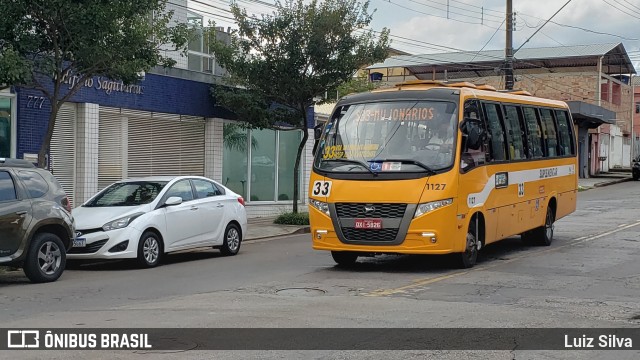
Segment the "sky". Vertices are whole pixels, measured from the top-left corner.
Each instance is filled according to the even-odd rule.
[[[370,10],[375,10],[370,28],[379,31],[385,27],[391,30],[392,47],[413,54],[422,54],[462,50],[471,51],[505,49],[505,24],[506,0],[370,0]],[[568,0],[513,0],[513,9],[515,13],[515,31],[513,37],[514,48],[580,45],[585,44],[622,43],[638,71],[640,71],[640,0],[572,0],[548,23],[534,37],[530,36],[548,19],[565,4]],[[230,13],[223,11],[229,8],[229,0],[189,0],[189,7],[198,10],[221,26],[233,26]],[[273,4],[276,0],[235,0],[251,14],[271,13],[274,9],[267,4]]]

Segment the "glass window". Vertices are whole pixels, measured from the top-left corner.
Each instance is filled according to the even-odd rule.
[[[251,148],[251,186],[250,201],[275,201],[275,182],[276,160],[276,131],[265,129],[263,130],[251,130],[252,140],[255,139],[256,146]]]
[[[491,154],[491,161],[499,161],[506,160],[505,143],[505,135],[502,126],[499,105],[497,104],[484,104],[486,115],[487,126],[489,131]]]
[[[528,137],[528,146],[529,152],[530,157],[535,158],[540,158],[544,156],[542,144],[542,132],[539,124],[537,118],[535,110],[533,108],[525,107],[523,110],[524,119],[526,124]]]
[[[553,117],[551,110],[547,109],[540,109],[541,121],[542,128],[546,146],[547,151],[545,152],[548,157],[554,157],[558,156],[557,151],[557,138],[555,125]]]
[[[44,178],[36,172],[32,171],[20,171],[18,174],[19,178],[21,179],[28,190],[31,198],[37,198],[41,197],[46,194],[49,188],[48,184]]]
[[[215,185],[211,182],[205,180],[199,179],[193,179],[192,181],[196,191],[197,198],[203,198],[215,196],[222,195],[222,194]]]
[[[294,176],[294,167],[298,149],[301,140],[300,131],[296,130],[296,131],[279,131],[278,176],[278,200],[284,201],[293,200]]]
[[[247,199],[247,179],[248,139],[247,130],[242,128],[237,124],[233,123],[226,123],[223,129],[223,161],[222,184]],[[252,146],[257,144],[252,138]]]
[[[323,171],[334,172],[354,172],[366,173],[378,171],[389,172],[424,172],[426,168],[437,170],[448,168],[453,165],[458,114],[456,104],[451,102],[429,101],[387,101],[375,103],[356,104],[336,110],[337,113],[327,125],[326,134],[317,146],[315,166]]]
[[[137,206],[150,203],[154,200],[167,183],[163,181],[154,182],[140,181],[128,182],[115,183],[101,191],[98,195],[84,206],[89,207],[128,206]]]
[[[17,199],[15,186],[13,180],[8,172],[4,171],[0,171],[0,202],[5,201],[9,201]]]
[[[7,98],[0,97],[0,157],[10,157],[11,145],[11,99]]]
[[[523,132],[521,128],[518,110],[515,106],[505,106],[505,124],[509,147],[510,159],[515,160],[525,159],[527,157],[525,151],[523,140]]]
[[[181,180],[172,185],[171,187],[167,192],[164,198],[168,198],[174,196],[182,198],[183,202],[189,201],[194,199],[191,184],[189,180]]]
[[[566,111],[556,110],[555,112],[558,125],[558,132],[560,143],[560,148],[561,152],[560,155],[575,155],[575,153],[571,128],[572,125],[570,121]]]

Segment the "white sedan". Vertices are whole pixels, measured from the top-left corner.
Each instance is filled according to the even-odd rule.
[[[234,255],[238,253],[243,236],[247,230],[247,220],[243,197],[209,178],[190,176],[175,176],[173,177],[152,177],[123,180],[112,184],[72,211],[76,224],[77,233],[74,245],[68,253],[67,259],[121,259],[136,258],[143,267],[152,267],[158,264],[163,254],[170,252],[207,246],[219,248],[223,255]]]

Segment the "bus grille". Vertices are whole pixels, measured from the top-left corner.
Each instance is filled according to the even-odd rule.
[[[379,242],[391,242],[395,241],[399,229],[395,228],[381,229],[377,230],[363,229],[348,228],[344,227],[342,231],[345,237],[349,241],[356,241]]]
[[[397,204],[391,203],[387,204],[379,203],[335,203],[338,218],[403,218],[407,204]],[[365,213],[365,206],[373,206],[375,210]]]

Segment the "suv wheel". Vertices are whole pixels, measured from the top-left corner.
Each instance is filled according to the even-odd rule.
[[[51,282],[57,280],[61,275],[65,267],[66,261],[66,254],[64,245],[57,235],[50,233],[40,233],[36,234],[30,246],[26,257],[24,261],[24,270],[25,274],[31,281],[36,283]]]

